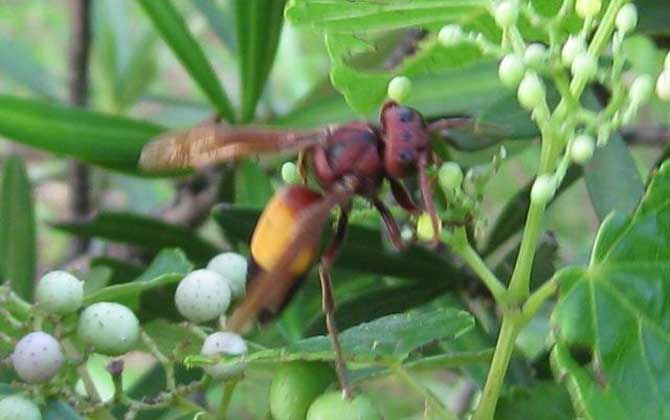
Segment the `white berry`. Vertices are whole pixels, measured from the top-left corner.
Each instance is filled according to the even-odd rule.
[[[177,308],[182,315],[191,321],[198,323],[212,320],[224,314],[229,306],[231,298],[231,289],[228,283],[221,275],[214,271],[205,269],[200,269],[192,272],[183,278],[176,290],[175,297],[175,301]]]
[[[540,78],[533,72],[526,72],[526,73],[518,88],[517,95],[520,104],[527,110],[533,110],[545,100],[546,92],[544,85]]]
[[[53,271],[44,275],[37,284],[35,295],[36,301],[45,312],[56,314],[65,315],[76,311],[81,307],[83,300],[83,283],[70,273],[63,271]]]
[[[588,18],[593,17],[598,14],[601,8],[602,4],[601,0],[577,0],[575,5],[575,9],[578,15],[583,18]]]
[[[531,192],[531,202],[536,204],[543,205],[547,203],[553,196],[555,192],[555,187],[554,182],[552,177],[548,175],[540,175],[535,181],[532,187]]]
[[[16,395],[8,396],[0,400],[0,420],[43,420],[39,409],[37,405],[31,401],[23,397]]]
[[[572,63],[571,69],[574,76],[577,77],[582,77],[590,80],[597,74],[598,64],[596,59],[591,53],[587,52],[583,52],[576,55]]]
[[[649,98],[652,92],[653,88],[653,79],[648,75],[644,74],[637,77],[636,78],[631,85],[629,93],[631,102],[638,105],[645,103]]]
[[[99,302],[91,305],[84,310],[80,316],[78,326],[78,334],[83,342],[94,347],[97,352],[110,355],[117,355],[125,353],[133,348],[139,337],[139,322],[134,313],[128,308],[120,304],[109,302]]]
[[[396,76],[389,82],[387,90],[388,97],[394,101],[401,103],[405,101],[409,95],[411,91],[412,85],[411,81],[408,77],[402,76]]]
[[[539,43],[531,43],[526,49],[524,53],[524,60],[527,66],[531,67],[536,68],[542,65],[546,59],[547,55],[547,50],[545,46]]]
[[[244,295],[246,286],[247,272],[247,260],[242,255],[232,252],[225,252],[214,257],[208,264],[206,268],[217,273],[227,280],[232,294],[232,298],[238,298]]]
[[[216,332],[206,337],[200,353],[205,356],[224,355],[233,356],[243,354],[247,352],[247,346],[245,341],[237,334],[229,332]],[[240,363],[226,364],[224,360],[214,365],[206,366],[204,369],[209,375],[217,379],[223,379],[238,376],[245,370],[245,363]]]
[[[622,33],[627,33],[633,30],[637,25],[638,17],[637,10],[636,6],[632,3],[628,3],[621,7],[621,8],[617,14],[615,23],[618,30]]]
[[[64,359],[60,344],[55,338],[48,334],[40,331],[30,333],[25,336],[17,343],[11,356],[11,360],[14,368],[17,374],[23,381],[31,383],[38,383],[47,382],[57,374],[63,363]]]
[[[578,55],[586,51],[586,44],[583,38],[579,36],[570,36],[566,41],[562,48],[561,55],[561,59],[563,64],[567,66],[571,66],[577,56]]]
[[[656,87],[656,92],[658,97],[662,100],[666,101],[670,100],[670,69],[666,69],[660,74],[657,80]]]
[[[438,34],[438,40],[443,46],[448,47],[452,46],[460,42],[463,35],[462,30],[459,25],[447,25],[442,28]]]
[[[581,134],[574,139],[570,151],[570,156],[575,163],[582,165],[588,163],[591,159],[594,153],[595,147],[595,140],[590,136],[585,134]]]
[[[502,60],[499,65],[498,74],[500,79],[504,85],[510,88],[516,88],[523,77],[525,68],[523,60],[517,54],[507,54]]]
[[[516,23],[518,17],[519,11],[518,6],[514,0],[507,0],[502,2],[495,7],[494,16],[495,20],[499,27],[503,28],[507,28],[511,26]]]

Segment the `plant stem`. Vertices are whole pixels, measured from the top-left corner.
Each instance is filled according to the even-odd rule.
[[[394,364],[390,368],[393,372],[411,388],[415,390],[420,395],[438,412],[439,416],[438,418],[446,420],[458,420],[458,417],[445,408],[442,402],[428,389],[416,382],[416,380],[408,374],[406,370],[399,364]]]
[[[157,346],[151,337],[144,331],[142,331],[140,336],[143,343],[162,365],[165,372],[167,389],[170,391],[174,391],[176,387],[176,382],[175,378],[174,365],[173,361],[163,354]]]
[[[496,275],[490,270],[481,257],[472,247],[466,238],[466,242],[459,246],[454,246],[453,248],[480,278],[499,304],[505,304],[507,301],[506,289],[498,279]]]
[[[225,383],[224,392],[221,403],[219,409],[219,418],[223,420],[227,419],[227,414],[228,408],[230,404],[234,390],[239,380],[230,380]]]

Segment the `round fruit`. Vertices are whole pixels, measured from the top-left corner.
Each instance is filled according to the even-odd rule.
[[[462,183],[464,177],[463,172],[460,166],[455,162],[447,162],[442,164],[439,170],[438,175],[439,182],[441,187],[446,190],[452,191],[460,187]]]
[[[208,269],[200,269],[190,273],[182,279],[177,288],[175,295],[175,302],[178,310],[184,317],[196,323],[209,321],[218,317],[225,313],[229,306],[231,298],[231,288],[226,279],[216,272]]]
[[[586,44],[583,38],[579,36],[570,36],[567,40],[563,46],[561,53],[561,59],[563,64],[567,66],[571,66],[577,56],[578,55],[586,51]]]
[[[23,381],[31,383],[40,383],[48,381],[56,375],[63,363],[64,359],[60,344],[55,338],[48,334],[40,331],[30,333],[25,336],[17,343],[11,356],[11,360],[14,368],[17,374]]]
[[[42,418],[40,411],[37,405],[31,401],[23,397],[16,395],[11,395],[0,400],[0,420],[41,420]]]
[[[601,0],[577,0],[575,5],[575,9],[577,13],[580,17],[585,18],[594,17],[600,11],[602,4]]]
[[[653,81],[650,75],[641,75],[636,78],[631,85],[629,93],[631,101],[632,102],[639,105],[645,103],[649,98],[652,92],[653,88]]]
[[[591,54],[587,52],[583,52],[576,55],[572,63],[571,69],[574,76],[577,77],[582,77],[587,79],[591,79],[595,76],[598,69],[598,64],[596,58]]]
[[[458,43],[461,39],[463,35],[462,30],[459,25],[445,25],[438,34],[438,40],[443,46],[448,47],[452,46]]]
[[[537,43],[531,43],[526,49],[524,53],[524,60],[527,66],[535,68],[540,66],[545,60],[547,56],[547,50],[545,46],[541,44]]]
[[[343,397],[341,392],[337,391],[333,391],[321,395],[312,403],[307,414],[306,420],[338,420],[342,419],[363,420],[381,420],[381,416],[373,405],[365,396],[361,395],[356,396],[353,400],[349,400]]]
[[[408,77],[402,76],[395,76],[389,83],[387,90],[388,97],[394,101],[400,103],[404,102],[409,95],[411,91],[412,85],[411,81]]]
[[[270,410],[275,420],[301,420],[305,419],[308,409],[317,396],[321,394],[335,379],[335,375],[331,366],[321,362],[290,362],[282,365],[273,376],[270,393]]]
[[[91,345],[100,353],[111,355],[119,355],[131,350],[139,338],[139,322],[133,312],[128,308],[120,304],[107,302],[99,302],[91,305],[84,310],[80,316],[78,326],[78,334],[84,343]]]
[[[81,307],[83,300],[83,283],[70,273],[63,271],[53,271],[46,274],[42,277],[37,285],[35,295],[36,301],[42,309],[49,313],[64,315],[77,311]]]
[[[547,175],[540,175],[535,181],[532,187],[531,192],[531,202],[535,204],[543,205],[547,203],[553,196],[555,192],[555,187],[552,176]]]
[[[298,184],[302,181],[296,164],[289,161],[284,163],[281,168],[281,176],[283,181],[287,184]]]
[[[519,10],[518,6],[514,0],[506,0],[497,5],[494,12],[494,17],[497,24],[502,28],[507,28],[511,26],[516,23],[519,14]]]
[[[239,355],[247,352],[247,346],[245,341],[237,334],[229,332],[216,332],[206,337],[200,354],[207,356],[219,355]],[[241,375],[246,367],[244,363],[240,363],[226,364],[224,361],[219,363],[205,367],[205,370],[208,374],[217,379],[224,379]]]
[[[418,218],[417,229],[417,237],[422,240],[429,241],[433,239],[434,232],[431,218],[429,213],[424,213]],[[441,231],[442,225],[441,221],[438,217],[438,231]]]
[[[526,72],[526,73],[518,88],[517,94],[519,102],[526,110],[533,110],[545,100],[546,92],[543,83],[537,75],[533,72]]]
[[[570,156],[574,162],[582,165],[588,163],[591,159],[594,153],[595,145],[594,139],[590,136],[585,134],[581,134],[573,140],[570,152]]]
[[[670,70],[665,69],[660,75],[657,80],[656,87],[656,93],[660,99],[666,101],[670,100]]]
[[[632,3],[628,3],[621,7],[621,8],[617,14],[615,23],[618,30],[623,33],[627,33],[633,30],[637,25],[638,17],[637,10],[636,6]]]
[[[516,88],[523,77],[524,73],[524,62],[517,54],[507,54],[502,60],[499,66],[498,73],[500,79],[504,85],[510,88]]]
[[[238,298],[244,295],[246,286],[247,272],[247,262],[246,258],[239,254],[232,252],[225,252],[214,257],[208,264],[206,268],[219,274],[227,281],[233,298]]]

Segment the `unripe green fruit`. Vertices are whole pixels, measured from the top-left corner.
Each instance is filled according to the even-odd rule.
[[[636,78],[631,85],[629,93],[631,102],[638,105],[645,103],[649,98],[652,92],[653,88],[653,79],[648,75],[644,74],[637,77]]]
[[[459,25],[447,25],[442,28],[438,34],[438,40],[443,46],[448,47],[452,46],[460,42],[463,35],[462,30]]]
[[[78,335],[83,342],[94,347],[97,352],[113,356],[125,353],[133,348],[139,337],[139,322],[134,313],[128,308],[118,303],[106,302],[100,302],[88,306],[80,315],[78,326]]]
[[[230,332],[216,332],[206,337],[201,350],[201,354],[205,356],[223,355],[234,356],[243,354],[247,352],[247,345],[243,338],[237,334]],[[225,379],[240,376],[246,367],[246,363],[239,363],[227,364],[224,360],[214,365],[209,365],[204,368],[205,372],[216,379]]]
[[[502,2],[495,7],[494,17],[497,24],[502,28],[507,28],[515,24],[518,18],[519,12],[518,6],[515,1],[511,0],[507,0]]]
[[[577,77],[582,77],[588,79],[592,79],[596,75],[598,68],[598,64],[596,59],[593,55],[588,52],[583,52],[578,54],[577,54],[572,63],[571,69],[574,76]]]
[[[63,363],[64,359],[60,344],[55,338],[48,334],[40,331],[30,333],[25,336],[17,343],[11,356],[12,364],[16,373],[23,381],[31,383],[40,383],[47,382],[57,374]]]
[[[670,101],[670,69],[666,69],[660,74],[657,80],[656,87],[656,91],[657,95],[661,100],[666,101]]]
[[[554,182],[552,177],[548,175],[540,175],[535,181],[532,187],[531,192],[531,202],[535,204],[543,205],[547,203],[553,196],[555,192],[555,187]]]
[[[546,93],[544,85],[538,76],[533,72],[526,72],[526,73],[518,88],[517,95],[520,104],[526,109],[532,111],[545,100]]]
[[[412,84],[410,79],[404,76],[396,76],[389,82],[387,92],[389,98],[399,103],[403,103],[407,98],[411,92]]]
[[[602,4],[601,0],[577,0],[575,5],[575,9],[578,15],[583,18],[593,17],[598,14],[601,8]]]
[[[428,213],[424,213],[418,218],[417,229],[417,237],[421,240],[425,241],[429,241],[433,239],[434,233],[431,217]],[[442,225],[441,221],[438,217],[438,231],[441,231]]]
[[[304,420],[312,402],[336,379],[333,370],[328,364],[319,362],[290,362],[282,365],[273,376],[270,393],[270,410],[275,420]]]
[[[529,45],[526,49],[524,53],[524,60],[527,66],[534,68],[538,68],[543,64],[546,59],[547,55],[547,50],[545,46],[538,43],[534,43]]]
[[[77,311],[81,307],[83,300],[83,282],[79,281],[76,277],[65,271],[53,271],[44,275],[37,284],[35,295],[35,299],[41,308],[48,313],[63,315]]]
[[[506,87],[513,88],[517,87],[523,77],[525,69],[523,60],[517,54],[509,54],[504,57],[500,63],[498,71],[499,78]]]
[[[238,298],[244,295],[246,286],[247,272],[247,262],[246,258],[239,254],[232,252],[225,252],[214,257],[208,264],[206,268],[219,274],[227,281],[231,291],[232,298]]]
[[[212,320],[224,314],[229,306],[231,298],[231,288],[225,278],[216,272],[211,270],[201,269],[190,273],[182,279],[177,288],[175,295],[175,301],[177,308],[182,315],[191,321],[198,323]]]
[[[623,33],[627,33],[633,30],[637,25],[638,17],[637,10],[636,6],[632,3],[628,3],[621,7],[621,8],[617,14],[615,23],[618,30]]]
[[[293,162],[285,162],[281,168],[281,176],[283,181],[287,184],[298,184],[302,181],[296,164]]]
[[[343,397],[341,391],[333,391],[321,395],[312,403],[307,414],[306,420],[340,420],[344,419],[353,420],[381,420],[380,414],[371,402],[363,395],[356,396],[353,400],[349,400]]]
[[[575,163],[583,165],[589,162],[593,156],[595,148],[595,143],[594,139],[590,135],[582,134],[574,139],[571,147],[570,154],[571,158]]]
[[[446,190],[452,191],[460,187],[462,183],[464,177],[463,172],[460,166],[455,162],[447,162],[442,164],[439,170],[438,175],[439,182],[441,187]]]
[[[31,401],[23,397],[16,395],[8,396],[0,400],[0,420],[43,420],[39,409],[37,405]]]
[[[584,53],[586,50],[586,44],[583,38],[579,36],[570,36],[566,41],[562,48],[561,55],[561,60],[563,64],[567,66],[571,66],[575,59],[578,55]]]

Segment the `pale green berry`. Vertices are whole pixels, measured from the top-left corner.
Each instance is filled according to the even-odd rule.
[[[566,41],[562,48],[561,55],[561,59],[563,64],[567,66],[571,66],[577,56],[578,55],[586,51],[586,44],[583,38],[579,36],[570,36]]]
[[[545,100],[546,92],[544,85],[540,78],[533,72],[528,71],[525,75],[518,88],[517,95],[520,104],[527,110],[533,110]]]
[[[598,64],[596,59],[591,53],[587,52],[583,52],[576,55],[572,63],[571,69],[574,76],[584,78],[588,80],[592,79],[596,75],[598,68]]]
[[[502,28],[507,28],[515,24],[518,18],[519,13],[519,9],[516,1],[512,0],[505,0],[500,3],[495,7],[494,16],[496,23]]]
[[[509,88],[516,88],[523,77],[525,69],[523,60],[517,54],[508,54],[501,60],[498,70],[498,74],[500,79],[505,86]]]
[[[601,0],[576,0],[575,9],[578,15],[583,18],[590,18],[596,16],[599,12],[601,8],[602,4]]]
[[[532,187],[530,196],[531,198],[531,202],[536,204],[543,205],[547,203],[553,196],[555,192],[555,186],[554,181],[552,177],[548,175],[540,175],[535,181]]]
[[[666,69],[660,74],[657,80],[656,87],[656,91],[657,95],[661,100],[666,101],[670,101],[670,69]]]
[[[216,272],[211,270],[201,269],[190,273],[182,279],[177,288],[175,295],[175,302],[178,310],[183,316],[191,321],[198,323],[212,320],[224,314],[230,305],[231,295],[231,288],[226,279]]]
[[[99,302],[88,306],[80,315],[78,326],[78,334],[81,340],[86,344],[94,347],[95,351],[112,356],[126,353],[134,347],[139,337],[139,321],[133,312],[127,307],[117,303],[109,302]]]
[[[570,152],[570,156],[573,162],[581,165],[585,164],[589,162],[593,156],[595,148],[595,140],[590,136],[585,134],[581,134],[574,139],[571,146]]]
[[[463,35],[461,27],[457,25],[445,25],[438,34],[438,40],[443,46],[448,47],[452,46],[460,42]]]
[[[399,103],[403,103],[407,98],[411,91],[412,85],[411,81],[408,77],[402,76],[396,76],[389,82],[387,92],[389,98]]]
[[[637,25],[638,17],[637,10],[636,6],[632,3],[628,3],[621,7],[617,14],[615,23],[618,30],[622,33],[627,33],[632,31]]]
[[[226,279],[231,290],[231,298],[238,298],[244,295],[246,286],[247,272],[247,262],[246,258],[239,254],[232,252],[225,252],[214,257],[208,264],[206,268],[217,273]]]
[[[70,273],[63,271],[53,271],[44,275],[37,284],[35,295],[35,300],[44,311],[48,313],[63,315],[77,311],[81,307],[83,300],[83,283]]]
[[[631,85],[629,92],[631,102],[638,105],[645,103],[649,99],[653,89],[653,80],[651,76],[644,74],[644,75],[637,76]]]
[[[441,187],[446,190],[452,191],[460,187],[462,183],[464,177],[463,172],[460,166],[455,162],[447,162],[442,164],[439,170],[438,175],[439,182]]]
[[[64,362],[64,358],[60,344],[54,337],[41,331],[29,333],[25,336],[17,343],[11,356],[12,364],[16,373],[23,381],[31,383],[40,383],[47,382],[57,374]]]
[[[302,182],[297,165],[293,162],[285,162],[281,168],[281,176],[283,181],[287,184],[298,184]]]
[[[206,337],[201,350],[202,355],[206,356],[223,355],[234,356],[243,354],[247,352],[247,346],[245,341],[237,334],[230,332],[216,332]],[[204,368],[205,372],[216,379],[223,379],[240,376],[243,372],[246,366],[244,363],[239,363],[227,364],[225,360],[213,365],[209,365]]]
[[[21,396],[15,395],[11,395],[0,400],[0,420],[42,420],[42,416],[37,405],[31,401]]]
[[[273,376],[270,391],[270,411],[274,420],[304,420],[311,404],[336,379],[333,369],[329,364],[322,362],[310,362],[299,361],[281,364]]]
[[[417,237],[421,240],[425,241],[429,241],[433,239],[434,233],[431,216],[427,213],[423,213],[419,218],[417,224]],[[440,230],[441,232],[442,225],[441,221],[438,217],[438,234]]]
[[[524,53],[524,60],[527,66],[531,67],[536,68],[540,67],[545,61],[547,56],[547,50],[545,46],[539,43],[533,43],[528,45]]]
[[[367,397],[361,394],[356,395],[352,400],[345,398],[340,391],[332,391],[323,394],[314,400],[307,413],[306,420],[338,420],[342,419],[363,420],[382,420],[381,416],[375,407]]]

